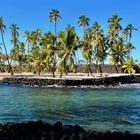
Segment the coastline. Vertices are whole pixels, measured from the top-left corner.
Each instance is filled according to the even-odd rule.
[[[104,87],[113,86],[117,86],[120,84],[127,84],[140,83],[140,74],[119,74],[93,74],[93,76],[87,76],[87,74],[81,73],[77,74],[69,74],[68,76],[64,76],[61,78],[58,77],[60,76],[56,76],[54,79],[51,75],[52,74],[38,76],[29,74],[24,74],[22,75],[20,74],[12,76],[8,75],[0,75],[0,83],[3,84],[19,85],[24,86],[28,86],[45,87],[49,86],[56,87],[60,86],[65,87],[70,87],[77,86],[75,87],[82,86],[106,86]]]

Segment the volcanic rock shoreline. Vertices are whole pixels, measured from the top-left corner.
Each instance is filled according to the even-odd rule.
[[[124,75],[114,76],[104,77],[82,78],[83,77],[79,78],[60,78],[37,77],[33,77],[23,76],[25,77],[20,76],[4,77],[4,78],[0,80],[0,83],[5,84],[19,85],[28,86],[36,86],[40,87],[55,86],[66,86],[64,87],[71,86],[105,86],[116,86],[120,84],[125,84],[140,83],[140,74],[136,74],[138,75]]]
[[[48,123],[40,121],[35,121],[37,122],[29,121],[31,122],[23,123],[18,123],[10,124],[0,125],[0,140],[140,140],[140,134],[132,134],[128,131],[123,132],[115,131],[114,132],[108,131],[103,132],[91,131],[84,130],[83,128],[78,125],[64,125],[60,122],[56,122],[56,123],[52,125]]]

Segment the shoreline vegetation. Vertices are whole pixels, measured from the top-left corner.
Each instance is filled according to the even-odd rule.
[[[64,125],[60,122],[57,122],[52,125],[48,123],[40,121],[35,121],[37,122],[29,121],[31,122],[21,123],[11,123],[3,125],[0,125],[0,139],[5,140],[139,140],[140,138],[140,134],[131,133],[128,131],[123,132],[117,131],[112,132],[110,131],[101,132],[90,130],[89,131],[85,130],[80,126],[76,124],[77,125]]]
[[[8,29],[4,23],[3,17],[0,17],[0,38],[1,36],[0,45],[0,72],[8,72],[12,75],[17,72],[23,73],[24,72],[35,73],[33,74],[41,75],[42,73],[46,73],[51,72],[53,78],[58,73],[61,79],[64,74],[66,75],[70,72],[77,73],[77,68],[80,64],[84,64],[83,70],[87,72],[91,76],[93,72],[91,67],[94,64],[97,73],[103,73],[102,68],[105,64],[111,64],[115,68],[117,73],[119,73],[119,64],[122,69],[122,73],[137,73],[140,69],[140,65],[136,63],[136,59],[135,61],[131,54],[134,48],[132,41],[133,31],[137,30],[132,24],[128,24],[125,28],[121,26],[122,19],[117,14],[113,14],[107,21],[107,29],[103,30],[100,24],[96,21],[90,26],[90,19],[83,15],[79,16],[76,21],[79,26],[83,31],[83,35],[78,34],[73,26],[69,25],[63,30],[57,31],[57,25],[58,21],[64,20],[60,13],[57,9],[52,9],[49,14],[49,21],[53,22],[54,28],[54,32],[48,31],[44,33],[38,28],[32,31],[25,31],[24,35],[20,35],[19,31],[19,27],[15,24],[13,24],[9,27],[11,39],[11,44],[8,48],[5,39],[5,33]]]

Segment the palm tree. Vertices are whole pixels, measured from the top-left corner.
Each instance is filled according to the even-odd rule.
[[[12,24],[10,28],[11,32],[11,42],[16,50],[17,46],[18,48],[18,43],[19,43],[18,39],[19,35],[18,31],[19,29],[16,24]],[[10,63],[12,63],[13,58],[15,54],[13,50],[12,52],[14,53],[11,53],[11,59]]]
[[[126,38],[126,40],[127,40],[129,36],[129,43],[131,41],[132,35],[133,30],[137,31],[137,29],[131,24],[129,24],[124,30],[124,34]]]
[[[91,63],[92,65],[93,53],[93,47],[91,41],[92,43],[92,35],[91,32],[90,34],[88,30],[87,32],[85,32],[82,44],[81,43],[82,49],[81,47],[83,57],[87,60],[86,61],[85,69],[88,69],[88,76],[89,76],[90,72],[92,76]]]
[[[14,75],[11,64],[10,63],[7,50],[4,39],[4,34],[3,36],[5,29],[6,31],[6,27],[3,22],[3,18],[1,16],[0,19],[0,30],[2,41],[2,43],[4,47],[7,61],[8,62],[9,70],[11,73],[11,75]]]
[[[136,73],[136,70],[139,69],[140,69],[140,65],[136,65],[135,63],[135,59],[134,61],[133,57],[129,57],[126,62],[125,61],[122,67],[124,71],[124,73],[128,73],[131,74],[132,72],[132,74]]]
[[[57,51],[58,53],[57,47],[54,46],[55,42],[55,37],[53,33],[51,32],[46,32],[48,33],[44,33],[46,34],[41,38],[40,43],[43,49],[43,54],[44,60],[46,64],[46,69],[48,70],[52,70],[53,77],[55,77],[55,72],[56,66],[57,60],[56,62],[57,58],[56,60],[57,56]]]
[[[63,73],[67,74],[68,72],[67,66],[69,65],[69,71],[74,71],[75,69],[75,62],[74,62],[76,58],[74,57],[76,57],[75,50],[76,50],[78,45],[79,45],[77,38],[77,33],[76,35],[75,31],[74,27],[73,27],[69,25],[68,25],[65,30],[64,32],[60,32],[58,36],[58,40],[59,48],[60,48],[58,53],[59,61],[57,66],[57,70],[56,71],[60,72],[60,78],[62,77]]]
[[[131,53],[132,49],[134,49],[133,45],[130,42],[130,40],[132,36],[132,30],[136,29],[131,25],[131,24],[127,26],[123,31],[122,28],[120,24],[120,22],[122,19],[123,18],[119,18],[118,15],[113,15],[112,18],[109,18],[108,23],[110,23],[108,27],[108,33],[109,31],[107,43],[109,47],[110,51],[110,54],[112,58],[111,57],[111,61],[114,65],[118,73],[117,65],[120,64],[122,65],[125,61],[125,59],[127,59],[130,55],[130,51]],[[127,43],[126,41],[128,38],[129,36],[129,42]],[[126,39],[125,41],[124,38],[121,37],[125,37]],[[123,34],[124,36],[121,35]]]
[[[125,48],[123,43],[123,39],[120,36],[120,32],[122,29],[121,25],[120,24],[121,20],[122,22],[122,18],[119,18],[118,15],[112,15],[112,17],[108,19],[109,26],[108,27],[108,31],[107,42],[111,57],[111,60],[110,60],[113,65],[114,63],[115,68],[118,74],[118,71],[117,64],[121,62],[121,64],[124,60],[124,57],[122,53],[124,53]],[[121,45],[118,44],[120,43]],[[121,54],[121,58],[120,56]],[[120,46],[122,47],[119,47]]]
[[[32,34],[30,32],[26,31],[24,36],[22,36],[26,38],[25,45],[27,44],[27,53],[28,53],[27,57],[28,61],[27,60],[28,64],[28,69],[30,73],[31,71],[31,67],[30,62],[31,64],[30,60],[31,56],[30,55],[30,50],[31,40],[31,36]]]
[[[135,50],[135,48],[132,43],[128,42],[127,44],[126,42],[126,48],[128,51],[129,57],[131,52],[134,48]]]
[[[42,49],[41,51],[40,46],[35,46],[37,47],[33,47],[31,50],[32,55],[32,59],[34,71],[36,73],[37,73],[39,76],[41,72],[42,62]]]
[[[19,29],[16,24],[12,24],[10,28],[11,32],[11,41],[13,44],[15,48],[18,43],[18,39],[19,35],[18,31]]]
[[[123,39],[124,38],[119,38],[119,39],[115,41],[117,42],[113,44],[111,50],[111,57],[110,62],[115,65],[115,67],[118,74],[118,70],[117,65],[119,64],[123,65],[125,61],[125,58],[126,60],[129,56],[130,48],[126,45],[124,44]]]
[[[1,45],[0,47],[0,51],[1,49],[0,54],[0,72],[5,71],[3,69],[5,57],[3,53],[2,52]]]
[[[56,27],[57,23],[57,22],[59,18],[62,19],[61,15],[60,17],[60,12],[56,9],[52,9],[49,15],[50,22],[54,21],[54,25],[55,33],[54,31],[55,37],[55,41],[53,45],[52,44],[53,48],[52,50],[56,51],[57,47],[57,25]],[[56,61],[56,55],[54,54],[56,54],[54,51],[52,57],[53,55],[53,68],[52,66],[53,73],[53,77],[55,77],[55,73],[54,75],[55,71],[56,63],[57,59]]]
[[[28,49],[27,47],[28,56],[30,53],[30,49],[31,37],[31,33],[29,31],[25,31],[25,36],[24,37],[26,38],[25,45],[27,42]]]
[[[31,41],[30,41],[32,46],[31,51],[31,56],[32,54],[31,59],[34,69],[34,72],[38,72],[37,73],[39,76],[41,72],[42,62],[42,45],[41,47],[40,42],[42,35],[40,29],[37,29],[31,33],[31,39],[30,37]]]
[[[79,26],[83,28],[83,32],[85,32],[85,27],[88,26],[89,26],[89,18],[85,18],[87,17],[85,15],[81,15],[79,18],[78,25],[79,23]]]
[[[57,26],[56,28],[57,22],[59,18],[62,19],[61,15],[60,17],[60,12],[56,9],[52,9],[49,15],[50,22],[54,21],[55,35],[57,41]]]
[[[112,17],[108,19],[108,23],[110,23],[108,27],[108,29],[110,36],[111,39],[115,39],[119,34],[119,33],[122,29],[121,24],[120,26],[120,21],[122,21],[122,18],[119,18],[118,15],[112,15]]]
[[[85,15],[81,15],[79,18],[78,22],[79,26],[79,27],[83,28],[83,36],[85,33],[85,27],[88,26],[89,26],[89,17],[88,19]],[[78,63],[79,65],[80,62],[78,52],[77,51]]]
[[[31,33],[30,38],[31,45],[34,47],[39,43],[41,36],[41,31],[38,27],[36,30]]]
[[[25,58],[27,58],[25,54],[25,44],[26,43],[22,42],[18,44],[16,48],[12,48],[14,49],[10,51],[14,52],[13,60],[18,62],[20,70],[20,73],[22,73],[22,69],[23,65],[26,61],[27,59]],[[12,54],[13,54],[13,53],[12,52]]]
[[[95,22],[93,25],[92,30],[91,28],[92,32],[92,44],[94,47],[94,59],[95,59],[98,66],[99,72],[102,73],[101,64],[104,64],[104,62],[107,56],[107,54],[106,50],[107,52],[106,39],[103,31],[98,23],[99,22]]]
[[[101,27],[97,21],[93,23],[92,31],[93,29],[93,34],[97,36],[98,34],[99,32],[100,34],[101,28]]]

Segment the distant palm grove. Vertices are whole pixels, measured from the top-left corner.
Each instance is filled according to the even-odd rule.
[[[57,9],[52,9],[49,15],[49,19],[54,25],[54,32],[49,31],[44,34],[42,34],[40,29],[36,29],[33,31],[25,31],[24,35],[21,36],[27,41],[19,41],[19,29],[16,24],[12,24],[9,29],[11,32],[11,42],[10,51],[8,51],[5,41],[5,32],[7,28],[2,17],[0,17],[0,34],[1,38],[0,43],[0,72],[10,72],[12,76],[16,72],[31,72],[35,73],[39,75],[44,73],[51,72],[54,78],[56,73],[59,73],[62,78],[63,73],[74,72],[76,73],[77,67],[79,64],[83,64],[83,69],[87,70],[88,74],[92,73],[91,67],[93,63],[97,68],[97,70],[100,74],[102,71],[101,67],[105,62],[113,65],[118,70],[118,65],[122,65],[123,72],[128,73],[135,73],[138,68],[139,70],[139,65],[136,65],[134,60],[131,55],[131,51],[135,48],[134,47],[131,42],[132,32],[137,29],[131,24],[127,25],[124,29],[121,25],[122,18],[118,17],[118,15],[112,15],[107,21],[108,26],[107,33],[105,33],[98,22],[93,23],[92,27],[89,26],[90,19],[83,15],[82,15],[77,19],[77,23],[83,32],[83,37],[80,38],[76,32],[74,26],[68,25],[63,31],[57,32],[57,23],[61,20],[63,20],[60,13]],[[82,59],[78,54],[82,54],[83,60]]]

